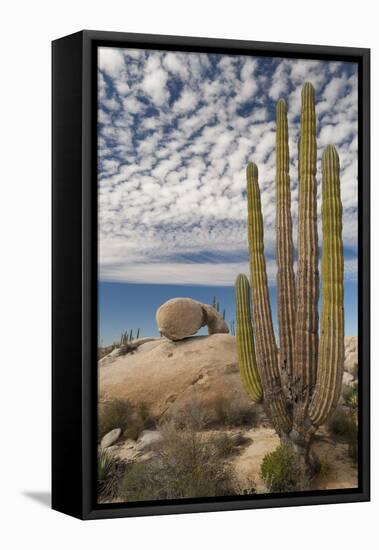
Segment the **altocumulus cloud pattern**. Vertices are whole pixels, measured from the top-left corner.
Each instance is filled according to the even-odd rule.
[[[100,48],[98,68],[98,129],[99,277],[101,281],[224,286],[233,285],[237,273],[248,272],[246,217],[245,170],[247,162],[252,160],[258,165],[265,227],[265,246],[269,283],[275,286],[275,102],[283,96],[287,101],[290,141],[294,241],[296,246],[297,222],[297,146],[299,123],[301,85],[307,80],[313,84],[317,93],[319,240],[321,245],[321,158],[323,147],[332,142],[340,154],[346,281],[356,281],[357,272],[357,65],[349,63],[191,53],[181,53],[134,49]]]

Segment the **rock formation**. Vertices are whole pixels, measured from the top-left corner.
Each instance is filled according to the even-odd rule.
[[[177,341],[193,335],[203,326],[208,326],[208,334],[229,333],[228,327],[222,316],[211,306],[194,300],[190,298],[175,298],[166,302],[160,306],[156,313],[156,320],[158,329],[162,335],[173,341]]]
[[[205,408],[212,405],[211,401],[219,395],[235,403],[248,405],[251,401],[243,388],[238,367],[236,340],[231,334],[215,334],[210,336],[198,336],[175,342],[163,338],[148,342],[142,345],[132,354],[117,356],[108,355],[98,362],[98,368],[100,402],[116,399],[128,399],[134,402],[145,402],[156,417],[167,413],[174,414],[188,404]],[[345,337],[345,349],[349,351],[348,356],[357,352],[357,337]],[[349,364],[345,364],[345,369],[349,370]]]

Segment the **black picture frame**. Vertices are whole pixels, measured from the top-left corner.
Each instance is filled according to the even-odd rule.
[[[53,217],[52,366],[52,508],[81,519],[88,519],[293,506],[366,501],[370,499],[370,49],[200,38],[121,33],[85,30],[52,42],[52,147]],[[359,181],[359,206],[358,210],[359,244],[358,248],[359,314],[359,488],[347,489],[279,494],[125,504],[96,505],[97,357],[96,353],[97,331],[97,137],[96,52],[99,45],[167,50],[260,55],[298,58],[352,61],[358,63],[359,87],[358,113],[359,117],[358,139],[359,143],[358,175]]]

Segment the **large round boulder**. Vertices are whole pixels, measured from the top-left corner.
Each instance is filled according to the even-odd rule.
[[[203,309],[200,303],[189,298],[176,298],[168,301],[159,307],[156,313],[156,320],[159,332],[171,340],[176,341],[195,334],[205,323]]]
[[[220,314],[211,306],[197,301],[190,298],[175,298],[166,302],[160,306],[156,313],[156,320],[158,328],[161,334],[173,341],[177,341],[193,335],[202,327],[208,325],[208,334],[229,333],[228,326]]]

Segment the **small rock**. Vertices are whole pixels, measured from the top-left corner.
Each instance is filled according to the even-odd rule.
[[[152,445],[161,441],[162,439],[162,435],[159,431],[155,430],[144,430],[139,437],[137,447],[139,451],[145,450],[147,449]]]
[[[100,444],[102,449],[103,449],[107,448],[111,446],[117,441],[121,434],[121,430],[120,428],[116,428],[107,433],[102,439]]]

